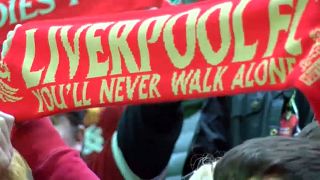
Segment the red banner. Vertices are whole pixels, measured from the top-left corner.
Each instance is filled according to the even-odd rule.
[[[4,59],[0,76],[0,110],[13,115],[19,120],[28,119],[76,109],[113,104],[131,104],[170,101],[192,98],[227,95],[266,90],[279,90],[296,87],[305,93],[319,118],[320,102],[319,90],[320,66],[319,49],[320,29],[319,22],[320,2],[300,0],[236,0],[232,1],[211,1],[151,11],[130,12],[93,18],[68,19],[26,23],[16,30],[10,49]]]
[[[162,3],[162,0],[95,0],[0,0],[0,45],[6,37],[7,32],[13,29],[15,25],[20,23],[24,23],[28,21],[39,20],[55,19],[72,17],[81,16],[91,16],[119,12],[136,9],[144,9],[154,7],[160,7]]]

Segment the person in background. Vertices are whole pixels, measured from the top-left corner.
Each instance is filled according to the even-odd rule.
[[[320,128],[318,122],[314,121],[306,126],[297,137],[289,137],[273,136],[261,138],[256,138],[246,141],[240,145],[236,146],[226,153],[223,157],[209,163],[203,165],[191,174],[190,180],[195,180],[203,178],[208,179],[212,179],[227,180],[231,179],[244,180],[254,180],[258,179],[269,180],[308,180],[319,179],[320,173],[320,138]]]
[[[115,180],[126,179],[163,179],[166,167],[171,155],[176,140],[180,132],[182,124],[182,114],[179,102],[174,103],[168,103],[132,106],[127,107],[125,112],[121,119],[116,131],[108,131],[112,139],[104,145],[103,153],[89,164],[90,167],[99,177],[94,174],[80,158],[79,152],[66,145],[56,130],[48,117],[35,120],[30,120],[22,122],[16,122],[12,132],[12,145],[19,151],[31,168],[33,177],[36,180],[49,179],[82,180],[111,179]],[[2,116],[6,120],[6,116]]]
[[[62,138],[67,145],[80,152],[82,148],[83,138],[83,133],[84,129],[83,122],[85,112],[83,111],[72,111],[74,112],[70,112],[62,114],[55,115],[50,117],[55,127]]]
[[[176,141],[180,133],[182,127],[183,117],[182,110],[180,101],[179,102],[152,104],[129,106],[125,107],[117,106],[106,107],[101,113],[100,117],[99,126],[94,128],[101,128],[102,134],[104,141],[103,147],[100,153],[94,152],[84,157],[90,168],[102,179],[111,179],[115,180],[128,179],[164,179],[166,168],[172,153]],[[91,139],[95,141],[98,137]]]
[[[247,141],[241,145],[237,146],[225,154],[217,163],[214,170],[214,179],[225,180],[233,179],[242,180],[258,179],[271,180],[275,179],[282,180],[309,180],[318,179],[320,175],[320,143],[301,138],[279,137],[268,137],[264,138],[258,138]]]
[[[122,180],[123,178],[120,172],[117,167],[111,148],[111,144],[112,136],[115,131],[120,120],[123,112],[125,108],[124,106],[109,106],[101,108],[94,108],[88,109],[84,118],[85,131],[84,135],[83,148],[81,153],[84,160],[88,166],[96,175],[102,179]]]
[[[79,152],[66,145],[54,127],[51,121],[47,116],[36,120],[29,120],[22,122],[15,122],[11,135],[11,141],[13,146],[24,158],[32,170],[32,175],[35,180],[54,180],[58,179],[71,180],[97,180],[99,179],[86,165],[81,158]],[[0,116],[7,121],[9,117],[8,115],[2,113]]]
[[[150,104],[135,106],[129,106],[124,113],[112,140],[112,150],[119,169],[122,174],[124,174],[130,170],[132,174],[141,179],[163,179],[165,174],[166,167],[172,154],[175,143],[181,131],[183,120],[183,115],[181,106],[181,102],[172,102],[170,103]],[[126,166],[120,162],[125,162]],[[124,178],[129,180],[129,176]]]
[[[223,97],[214,97],[207,100],[202,109],[198,129],[191,145],[185,165],[183,174],[186,175],[193,171],[193,168],[203,156],[209,154],[214,157],[221,157],[225,152],[249,139],[253,138],[271,136],[284,136],[289,137],[294,136],[299,133],[301,127],[302,128],[312,120],[312,113],[309,105],[305,97],[297,90],[288,90],[286,91],[280,91],[260,92]]]

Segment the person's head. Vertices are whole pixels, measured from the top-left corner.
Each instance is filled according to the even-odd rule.
[[[53,116],[52,117],[54,125],[57,130],[66,144],[75,149],[80,151],[82,146],[82,138],[83,130],[82,128],[84,113],[81,111],[77,112],[70,112]]]
[[[221,180],[305,180],[318,179],[320,176],[320,143],[306,139],[298,138],[274,137],[267,137],[265,138],[257,138],[247,141],[240,145],[235,147],[229,151],[218,161],[214,170],[214,179]]]

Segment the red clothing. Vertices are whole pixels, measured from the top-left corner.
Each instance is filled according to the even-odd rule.
[[[111,148],[111,136],[104,146],[103,151],[99,153],[93,153],[86,157],[85,156],[85,160],[92,171],[97,174],[97,176],[103,180],[122,180],[124,179],[121,174],[118,168],[114,159],[113,154]]]
[[[100,118],[100,122],[99,120],[98,126],[102,128],[103,132],[103,135],[104,139],[109,141],[117,128],[119,122],[125,109],[125,106],[109,106],[105,108],[104,109],[101,113]]]
[[[13,130],[12,135],[12,141],[13,145],[21,154],[25,158],[32,170],[34,179],[37,180],[55,180],[59,179],[70,180],[95,180],[99,179],[87,166],[80,157],[79,153],[67,146],[63,141],[60,136],[54,128],[49,119],[50,118],[42,118],[42,119],[30,121],[16,125]]]
[[[104,180],[112,179],[113,180],[122,180],[123,178],[116,165],[111,149],[111,138],[116,129],[121,117],[124,110],[124,106],[109,106],[104,109],[101,113],[99,123],[96,125],[102,129],[102,134],[105,142],[102,152],[98,153],[93,153],[89,155],[84,158],[88,165],[91,170],[97,174],[97,176]]]

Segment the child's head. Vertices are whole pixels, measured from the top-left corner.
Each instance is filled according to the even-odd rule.
[[[229,151],[218,161],[210,165],[206,164],[201,167],[194,173],[193,177],[211,176],[212,179],[219,180],[304,180],[319,179],[320,175],[320,143],[315,141],[301,138],[273,137],[268,137],[264,138],[257,138],[247,141],[242,144],[235,147]]]
[[[303,180],[316,179],[320,177],[320,143],[300,138],[270,137],[258,138],[247,141],[227,152],[221,160],[217,164],[214,172],[214,179],[225,180],[237,179],[238,180],[253,180],[257,179],[266,180]]]

